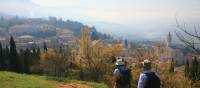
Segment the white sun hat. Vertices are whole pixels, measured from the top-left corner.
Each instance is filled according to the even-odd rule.
[[[150,60],[146,59],[142,62],[143,65],[148,64],[152,63],[151,62]]]
[[[115,64],[115,65],[119,66],[117,65],[124,65],[125,64],[122,59],[118,59]]]
[[[151,61],[147,59],[142,62],[142,63],[145,69],[151,69]]]

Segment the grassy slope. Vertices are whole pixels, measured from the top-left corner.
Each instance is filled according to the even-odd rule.
[[[56,88],[56,84],[52,84],[54,83],[47,80],[43,79],[39,77],[33,76],[31,75],[19,74],[8,72],[0,72],[0,84],[1,88]]]
[[[101,83],[90,82],[80,81],[72,80],[68,80],[64,78],[56,78],[41,76],[28,75],[24,74],[20,74],[9,72],[1,72],[0,70],[0,88],[55,88],[59,85],[55,84],[59,82],[55,82],[57,81],[66,83],[70,83],[73,82],[83,84],[90,85],[95,88],[108,88],[107,86]]]

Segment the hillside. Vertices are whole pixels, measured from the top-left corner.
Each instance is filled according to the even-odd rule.
[[[75,86],[77,88],[108,88],[105,85],[101,84],[94,83],[90,82],[76,81],[67,80],[61,79],[63,80],[55,81],[58,79],[55,79],[43,76],[36,76],[32,75],[20,74],[9,72],[0,72],[0,87],[3,88],[72,88],[72,86]],[[90,87],[91,86],[93,87]]]
[[[57,32],[61,31],[64,29],[66,29],[72,32],[73,32],[74,36],[79,37],[80,35],[80,33],[83,27],[87,26],[80,22],[68,20],[64,20],[61,18],[59,19],[55,17],[51,17],[51,15],[48,19],[40,18],[29,18],[14,16],[10,18],[6,18],[6,16],[1,16],[1,13],[0,15],[0,33],[3,32],[8,32],[6,33],[9,37],[9,35],[19,36],[24,35],[30,35],[34,37],[41,38],[48,37],[52,37],[58,35]],[[89,27],[93,33],[94,39],[101,38],[107,38],[110,36],[104,34],[97,31],[95,27]],[[6,37],[4,36],[3,36],[1,37]]]

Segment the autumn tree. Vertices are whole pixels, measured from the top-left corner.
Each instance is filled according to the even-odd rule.
[[[63,53],[59,53],[58,51],[52,51],[48,50],[45,54],[43,51],[41,55],[40,66],[41,70],[45,73],[44,74],[52,76],[62,77],[65,76],[65,72],[68,64],[67,59],[66,55],[65,57]]]
[[[90,37],[90,30],[88,27],[84,27],[86,28],[83,28],[82,32],[81,32],[80,45],[78,57],[76,59],[80,58],[78,60],[80,64],[79,65],[81,68],[80,74],[80,78],[83,80],[88,80],[99,81],[97,82],[104,80],[109,80],[104,78],[109,78],[110,75],[112,75],[112,71],[114,68],[113,59],[116,59],[112,57],[116,57],[120,56],[121,52],[122,46],[117,44],[104,45],[104,43],[100,40],[96,40],[92,41]]]

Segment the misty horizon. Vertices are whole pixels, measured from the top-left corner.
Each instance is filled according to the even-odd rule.
[[[0,12],[10,15],[15,15],[24,16],[30,18],[46,18],[49,16],[53,16],[59,18],[68,19],[81,22],[84,24],[91,26],[95,26],[98,31],[115,35],[121,36],[125,38],[136,39],[138,38],[147,39],[161,40],[166,37],[166,34],[171,31],[172,33],[176,28],[176,17],[182,23],[187,23],[192,25],[199,24],[200,14],[199,9],[200,11],[199,1],[197,0],[190,1],[186,0],[176,0],[178,1],[170,0],[164,0],[160,1],[156,0],[150,1],[146,0],[142,1],[136,0],[127,0],[123,1],[115,0],[111,0],[106,2],[101,0],[90,1],[86,0],[87,1],[79,0],[76,1],[72,0],[58,0],[54,1],[42,0],[2,0],[0,7]]]

